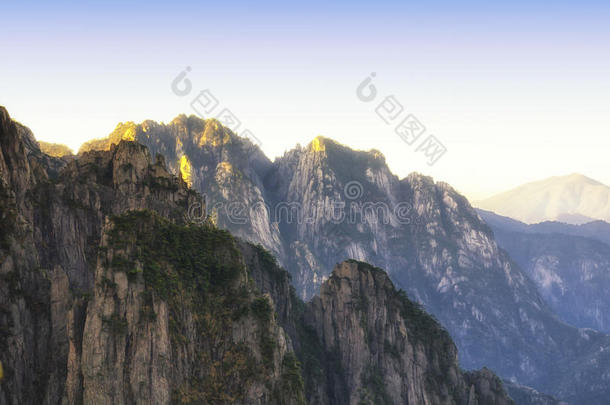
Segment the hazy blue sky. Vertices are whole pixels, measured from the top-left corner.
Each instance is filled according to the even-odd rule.
[[[530,180],[577,172],[610,184],[610,23],[610,6],[601,2],[547,2],[513,1],[507,4],[430,2],[337,2],[331,5],[313,0],[303,4],[227,2],[54,2],[2,1],[0,16],[0,101],[14,118],[31,127],[38,139],[69,144],[75,150],[84,140],[107,135],[119,121],[168,120],[181,113],[192,114],[190,102],[200,90],[208,89],[262,141],[262,149],[272,158],[299,143],[306,144],[317,135],[324,135],[360,149],[378,148],[385,154],[392,170],[401,177],[415,170],[448,182],[474,200]],[[424,124],[447,148],[447,153],[431,168],[423,154],[406,144],[374,112],[376,104],[391,94]],[[356,98],[356,87],[373,71],[379,95],[375,103],[365,103]],[[188,65],[194,91],[184,98],[171,93],[170,82]]]

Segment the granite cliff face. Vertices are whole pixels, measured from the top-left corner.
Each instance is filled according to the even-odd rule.
[[[279,322],[288,335],[300,362],[308,404],[398,404],[402,403],[433,404],[512,404],[499,378],[487,369],[465,372],[458,365],[456,348],[445,329],[417,304],[408,299],[404,291],[396,289],[385,272],[366,263],[349,260],[336,265],[329,279],[322,284],[320,295],[305,303],[296,296],[287,272],[280,268],[274,258],[260,247],[245,244],[242,251],[255,284],[272,298]]]
[[[167,170],[161,157],[153,163],[147,148],[133,142],[122,142],[109,150],[86,153],[68,163],[43,154],[27,129],[11,121],[2,108],[0,171],[2,227],[0,302],[0,359],[6,372],[0,391],[1,404],[114,403],[190,403],[207,400],[223,403],[301,403],[304,397],[298,381],[291,376],[299,368],[267,299],[252,286],[233,237],[208,225],[192,229],[182,225],[188,207],[201,198]]]
[[[96,280],[84,325],[81,367],[84,403],[204,403],[296,404],[304,401],[298,366],[281,327],[277,324],[270,301],[252,286],[236,242],[228,233],[212,228],[176,225],[149,211],[134,211],[111,219],[102,241],[95,274]],[[296,378],[290,378],[290,373],[296,374]]]
[[[330,277],[322,286],[320,292],[308,305],[306,316],[309,325],[315,330],[325,350],[335,355],[340,368],[346,371],[344,376],[349,394],[348,404],[395,404],[399,403],[418,404],[508,404],[512,402],[504,392],[502,383],[496,376],[485,370],[475,373],[463,374],[458,365],[456,349],[447,332],[417,305],[406,298],[404,292],[396,290],[385,272],[364,263],[353,261],[346,261],[336,266]]]
[[[168,169],[177,176],[183,178],[188,185],[201,193],[208,202],[208,213],[214,215],[217,225],[230,231],[235,235],[263,245],[275,255],[282,258],[286,256],[278,227],[264,208],[266,203],[270,198],[262,183],[261,173],[265,173],[271,169],[271,163],[258,148],[246,139],[239,138],[216,120],[202,120],[193,116],[187,117],[182,115],[165,125],[150,121],[137,124],[131,122],[119,124],[108,138],[96,140],[83,144],[79,153],[91,150],[108,150],[112,144],[117,144],[122,140],[136,141],[148,147],[153,155],[160,154],[164,156]]]
[[[181,116],[167,125],[153,123],[131,124],[127,135],[148,146],[152,152],[167,155],[169,167],[204,194],[217,224],[242,238],[264,245],[290,273],[299,296],[309,299],[315,295],[337,261],[347,259],[365,261],[385,269],[393,281],[438,318],[458,345],[462,364],[468,368],[491,367],[503,377],[578,403],[601,403],[608,394],[608,360],[606,354],[610,344],[609,336],[588,330],[580,330],[561,322],[530,279],[496,243],[493,233],[467,201],[448,185],[415,173],[401,180],[390,172],[381,153],[355,151],[321,136],[305,147],[297,147],[272,163],[247,140],[237,137],[215,121]],[[86,147],[107,147],[111,140],[103,140],[101,144]],[[120,125],[113,136],[125,132]]]
[[[394,289],[384,272],[363,264],[345,263],[337,268],[338,277],[356,287],[366,278],[380,284],[375,300],[363,308],[329,308],[327,302],[349,303],[359,290],[335,289],[332,276],[325,286],[325,294],[309,305],[302,302],[290,286],[290,277],[263,247],[242,241],[215,227],[207,217],[193,224],[189,208],[201,202],[201,197],[189,188],[184,173],[181,179],[169,173],[161,155],[152,160],[147,148],[127,139],[104,150],[91,150],[67,161],[44,154],[27,128],[11,121],[5,109],[0,108],[0,360],[5,375],[0,385],[0,404],[133,404],[138,403],[345,404],[385,398],[394,403],[405,403],[409,394],[432,402],[441,397],[446,404],[510,404],[498,378],[488,371],[465,373],[458,369],[455,346],[436,322]],[[336,325],[335,336],[358,337],[361,359],[372,359],[385,367],[367,375],[360,363],[344,358],[349,347],[328,339],[329,328],[322,320],[320,310],[333,319],[376,319],[370,327],[348,322]],[[380,353],[379,343],[397,343]],[[410,364],[414,370],[401,368]]]

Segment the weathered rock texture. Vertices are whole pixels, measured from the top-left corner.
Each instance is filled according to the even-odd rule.
[[[435,404],[508,404],[513,403],[504,392],[501,381],[494,375],[486,370],[465,376],[458,366],[457,351],[447,332],[418,306],[407,298],[403,291],[396,290],[385,272],[364,263],[347,260],[336,267],[328,280],[322,285],[319,297],[315,297],[308,305],[306,317],[309,324],[317,333],[325,350],[336,357],[338,365],[344,372],[344,377],[349,395],[342,403],[351,404]],[[340,398],[341,394],[337,392],[334,397]]]
[[[104,234],[96,269],[95,284],[84,327],[82,357],[83,403],[225,403],[270,404],[298,403],[304,400],[298,366],[289,350],[284,332],[276,322],[270,300],[253,288],[235,240],[226,232],[209,227],[176,225],[149,211],[137,211],[112,218]]]
[[[122,142],[109,150],[86,153],[68,163],[43,154],[28,129],[11,121],[5,109],[0,109],[0,205],[1,209],[0,292],[0,358],[6,374],[0,389],[0,404],[117,403],[239,403],[250,404],[303,402],[303,394],[298,365],[268,302],[253,286],[233,238],[209,225],[191,228],[182,225],[189,206],[201,198],[167,170],[161,157],[153,163],[147,148],[134,142]]]

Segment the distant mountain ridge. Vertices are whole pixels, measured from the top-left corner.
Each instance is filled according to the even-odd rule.
[[[610,223],[602,220],[598,220],[578,225],[570,224],[557,221],[546,221],[534,224],[527,224],[523,222],[482,209],[475,209],[479,214],[492,228],[496,227],[500,227],[505,230],[527,233],[540,234],[550,234],[555,233],[575,236],[579,236],[596,240],[604,243],[610,245]]]
[[[477,210],[483,219],[492,227],[497,241],[530,277],[537,285],[539,290],[561,319],[575,326],[610,332],[610,303],[607,292],[610,288],[610,245],[606,242],[610,236],[610,224],[600,221],[582,225],[570,225],[557,222],[551,222],[529,225],[487,211]]]
[[[483,200],[474,202],[474,206],[530,224],[548,221],[557,221],[572,224],[582,224],[596,220],[610,221],[610,187],[597,181],[577,173],[566,176],[557,176],[526,184]]]

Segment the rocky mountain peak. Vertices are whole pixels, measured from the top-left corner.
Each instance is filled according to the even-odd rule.
[[[312,140],[308,146],[308,150],[309,149],[314,152],[324,152],[326,149],[326,144],[330,142],[335,142],[328,138],[322,137],[324,136],[317,136]]]
[[[121,122],[115,128],[106,138],[95,139],[84,143],[81,146],[78,153],[81,154],[93,150],[109,150],[112,144],[118,144],[121,140],[134,141],[139,128],[134,122],[129,121],[125,123]]]
[[[597,185],[604,184],[600,182],[591,178],[580,173],[572,173],[564,177],[568,180],[566,181],[571,181],[583,183],[587,183]]]
[[[314,297],[308,305],[307,319],[328,352],[337,357],[341,369],[348,370],[345,377],[349,399],[346,403],[385,404],[410,403],[433,404],[513,404],[504,392],[502,384],[495,375],[487,370],[470,374],[462,374],[457,362],[457,351],[447,332],[415,303],[409,300],[404,292],[396,290],[385,272],[366,263],[349,260],[336,265],[330,277],[322,284],[319,296]]]
[[[4,107],[0,106],[0,187],[3,194],[11,197],[20,208],[20,213],[29,216],[32,208],[32,202],[27,196],[36,184],[56,174],[59,169],[65,165],[64,161],[52,157],[41,152],[39,145],[30,129],[19,123],[12,120],[8,112]]]
[[[313,139],[303,151],[306,152],[324,152],[328,159],[341,161],[348,160],[355,160],[359,162],[377,165],[385,165],[385,157],[378,150],[372,149],[367,151],[359,150],[355,150],[332,139],[322,136],[318,136]]]
[[[67,146],[62,144],[43,142],[45,141],[38,141],[39,146],[42,152],[50,156],[58,158],[68,158],[74,155],[72,150]]]
[[[336,277],[338,280],[345,279],[351,281],[356,281],[356,294],[367,296],[375,296],[377,288],[384,292],[389,288],[393,288],[393,284],[385,272],[366,263],[360,262],[353,260],[347,260],[335,266],[329,279],[333,281]],[[325,283],[325,288],[329,285]]]

